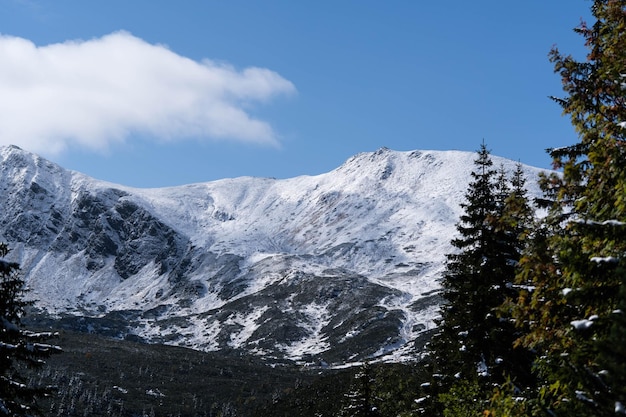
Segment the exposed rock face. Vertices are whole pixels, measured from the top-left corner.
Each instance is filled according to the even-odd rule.
[[[240,178],[172,188],[141,190],[98,181],[60,167],[14,146],[0,148],[0,238],[12,247],[11,259],[20,262],[42,320],[56,320],[55,325],[148,341],[184,345],[206,350],[243,349],[271,357],[342,362],[386,354],[403,355],[433,324],[439,302],[437,281],[453,234],[475,154],[459,152],[395,152],[384,148],[374,153],[357,155],[329,174],[283,180]],[[527,167],[531,187],[538,170]],[[515,163],[497,159],[511,169]]]

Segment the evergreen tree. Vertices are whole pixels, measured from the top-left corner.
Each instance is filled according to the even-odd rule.
[[[600,343],[599,350],[599,357],[598,361],[602,369],[599,373],[605,385],[603,388],[609,392],[608,407],[614,402],[616,414],[626,414],[626,271],[619,271],[622,276],[622,280],[616,304],[616,309],[611,312],[609,333],[605,340]]]
[[[366,361],[355,375],[353,384],[350,391],[346,396],[346,403],[343,407],[340,413],[340,417],[373,417],[380,416],[374,404],[373,383],[371,372],[370,364]]]
[[[509,186],[504,170],[495,171],[489,152],[484,143],[478,152],[472,177],[463,206],[464,212],[457,227],[460,236],[451,242],[458,252],[449,255],[442,283],[444,302],[441,308],[439,327],[430,344],[430,356],[432,360],[434,374],[432,400],[440,403],[433,405],[429,411],[439,414],[451,412],[444,407],[451,404],[450,400],[460,388],[464,393],[467,387],[481,390],[480,398],[485,402],[480,407],[486,408],[494,384],[499,384],[505,381],[510,368],[520,362],[512,348],[516,336],[513,324],[507,317],[499,317],[498,309],[513,290],[513,282],[520,249],[519,239],[530,214],[526,198],[523,175],[520,166],[513,182],[513,191]]]
[[[529,202],[525,186],[526,180],[522,166],[519,162],[509,181],[502,167],[496,185],[497,194],[496,199],[497,204],[495,212],[490,219],[494,235],[492,271],[498,277],[493,279],[493,311],[497,318],[489,334],[489,343],[491,344],[490,377],[487,381],[491,385],[485,387],[489,393],[494,384],[501,384],[513,377],[512,383],[522,386],[530,384],[532,379],[531,375],[532,355],[523,347],[514,345],[520,335],[510,310],[501,306],[509,304],[509,300],[516,299],[521,289],[515,278],[521,254],[525,247],[528,233],[532,226],[535,213]]]
[[[501,227],[511,238],[509,240],[513,243],[516,258],[525,248],[525,240],[533,225],[535,214],[534,208],[530,204],[526,187],[526,179],[522,166],[519,162],[510,179],[511,187],[511,191],[506,197],[504,204],[504,209],[499,220]]]
[[[519,162],[511,177],[511,190],[504,202],[504,207],[496,223],[498,229],[502,234],[502,256],[509,260],[511,268],[507,271],[508,281],[504,290],[505,300],[497,309],[501,322],[505,322],[501,327],[503,346],[502,374],[506,375],[508,380],[507,384],[512,385],[515,390],[526,390],[534,386],[534,378],[531,371],[533,359],[533,354],[516,341],[524,334],[523,326],[517,325],[515,314],[518,298],[527,296],[529,286],[526,281],[519,279],[518,272],[521,268],[522,255],[531,241],[531,232],[534,226],[535,218],[535,210],[530,204],[525,186],[526,182],[522,166]]]
[[[14,416],[31,415],[37,412],[35,401],[37,397],[48,394],[51,390],[46,387],[33,387],[28,385],[21,372],[25,366],[36,367],[43,365],[44,361],[50,354],[59,352],[61,348],[40,342],[51,337],[51,333],[36,333],[25,330],[21,327],[20,318],[24,313],[24,309],[29,303],[23,300],[24,291],[24,283],[19,274],[19,264],[5,261],[0,259],[0,415]],[[0,257],[5,257],[9,251],[6,244],[0,243]]]
[[[504,317],[509,317],[514,321],[516,329],[513,347],[518,355],[517,366],[509,368],[509,380],[498,389],[492,398],[489,416],[514,415],[542,415],[542,409],[536,400],[544,397],[546,393],[538,393],[541,386],[540,379],[533,370],[534,362],[540,354],[539,344],[555,339],[550,327],[541,327],[536,323],[546,323],[557,319],[563,306],[553,302],[560,290],[553,285],[558,275],[559,267],[554,261],[550,239],[555,233],[554,221],[548,216],[541,219],[529,222],[526,231],[520,230],[524,244],[518,264],[513,287],[515,291],[499,309]],[[541,311],[537,308],[542,305]]]
[[[442,404],[443,409],[442,414],[443,417],[477,417],[482,416],[485,406],[483,401],[484,393],[482,387],[474,377],[473,379],[460,379],[453,384],[448,391],[439,395],[439,400]]]
[[[488,150],[483,144],[478,152],[471,181],[462,206],[465,211],[456,227],[460,236],[451,242],[454,247],[458,249],[458,253],[448,255],[448,261],[442,283],[444,302],[441,308],[441,317],[438,322],[438,330],[431,341],[429,346],[434,366],[434,374],[441,377],[441,381],[437,383],[445,393],[456,379],[473,377],[479,364],[483,361],[480,347],[486,335],[486,329],[482,325],[491,313],[490,305],[486,299],[491,283],[483,276],[488,247],[491,243],[492,229],[488,220],[495,211],[495,170]]]
[[[559,415],[596,416],[614,415],[625,402],[623,352],[615,343],[624,340],[624,320],[618,308],[625,283],[624,255],[626,251],[626,118],[626,0],[595,0],[591,9],[596,21],[591,28],[584,23],[575,30],[584,37],[589,51],[586,61],[580,62],[553,49],[550,56],[556,70],[561,76],[567,97],[555,99],[569,116],[579,135],[579,141],[570,146],[550,151],[555,167],[562,169],[562,176],[552,175],[544,177],[541,183],[550,206],[548,215],[534,234],[533,245],[523,259],[519,279],[532,283],[532,291],[519,299],[517,314],[519,322],[527,326],[527,334],[520,340],[527,346],[540,352],[536,365],[541,384],[534,400],[534,413],[542,412]]]

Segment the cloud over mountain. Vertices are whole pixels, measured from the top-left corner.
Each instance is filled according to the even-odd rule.
[[[162,45],[153,45],[126,32],[116,32],[100,38],[39,46],[26,39],[0,35],[0,144],[16,144],[31,150],[54,155],[73,145],[99,151],[116,142],[122,142],[134,133],[162,141],[179,140],[194,137],[277,145],[277,135],[268,122],[254,118],[249,112],[250,106],[257,103],[262,104],[277,96],[293,94],[296,90],[292,83],[269,69],[252,67],[239,70],[227,65],[209,60],[196,61],[177,54]]]

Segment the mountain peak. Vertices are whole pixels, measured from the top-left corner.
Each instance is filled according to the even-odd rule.
[[[14,147],[3,147],[0,175],[0,238],[11,245],[13,260],[20,263],[36,307],[47,316],[61,315],[74,330],[95,330],[114,336],[183,345],[205,350],[241,349],[261,355],[303,360],[312,356],[335,362],[365,359],[394,352],[400,354],[412,346],[411,341],[432,327],[437,311],[439,280],[461,210],[460,205],[470,177],[475,155],[469,152],[423,151],[401,152],[384,148],[352,157],[336,170],[321,175],[270,181],[258,178],[239,178],[160,189],[134,189],[89,179]],[[539,170],[527,167],[532,178]],[[516,163],[503,160],[512,169]]]
[[[12,145],[2,146],[2,148],[6,148],[10,151],[19,151],[24,152],[21,148],[16,145],[10,144]]]

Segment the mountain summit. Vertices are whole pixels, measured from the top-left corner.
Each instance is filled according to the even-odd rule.
[[[379,356],[405,354],[432,326],[438,310],[439,279],[454,233],[476,154],[456,151],[425,151],[399,152],[386,149],[356,155],[330,173],[281,180],[244,177],[168,188],[138,189],[104,182],[64,169],[36,155],[12,146],[0,148],[0,238],[11,246],[13,260],[20,263],[40,317],[52,317],[57,325],[116,336],[186,346],[202,350],[238,349],[273,358],[343,362]],[[540,169],[525,167],[531,196],[539,194],[534,184]],[[494,157],[494,163],[512,172],[516,162]]]

